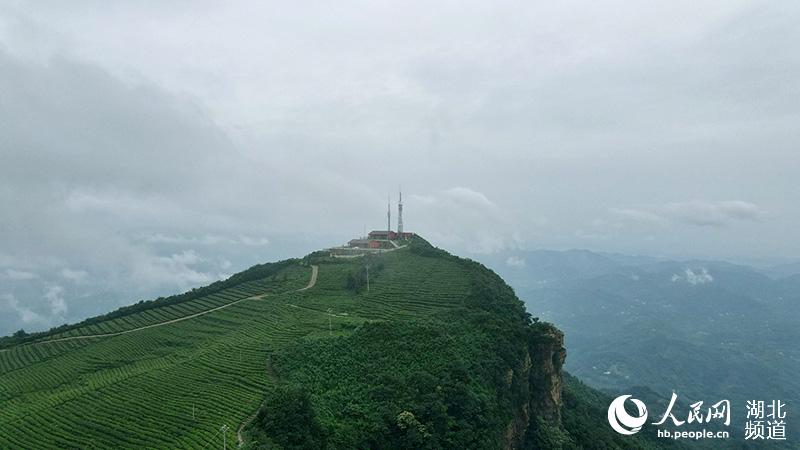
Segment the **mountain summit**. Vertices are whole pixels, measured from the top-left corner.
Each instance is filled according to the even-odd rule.
[[[450,255],[415,236],[402,247],[358,257],[338,257],[324,250],[302,258],[256,266],[226,280],[176,296],[143,302],[76,324],[33,335],[3,339],[0,365],[0,448],[140,448],[203,448],[235,443],[248,448],[459,448],[546,448],[595,446],[640,448],[651,445],[645,438],[621,439],[604,425],[606,398],[569,378],[565,388],[563,334],[553,326],[530,316],[511,288],[493,272],[478,263]]]

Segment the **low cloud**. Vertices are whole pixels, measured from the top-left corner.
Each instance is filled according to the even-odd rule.
[[[34,311],[30,308],[21,304],[15,296],[11,294],[0,294],[0,309],[11,312],[17,315],[19,320],[26,325],[34,324],[35,325],[40,325],[47,322],[44,317]]]
[[[142,259],[132,268],[131,278],[147,286],[177,286],[180,290],[209,283],[216,280],[216,274],[203,271],[193,267],[205,260],[192,250],[188,250],[168,256],[149,256]]]
[[[75,283],[79,283],[84,282],[89,272],[82,270],[74,270],[67,268],[61,269],[61,276],[65,279],[71,281]]]
[[[269,238],[263,237],[238,236],[238,242],[244,245],[257,246],[265,246],[270,244]]]
[[[42,297],[44,302],[37,305],[33,305],[28,302],[24,304],[14,295],[10,293],[6,293],[0,294],[0,311],[11,316],[17,316],[12,320],[16,324],[21,324],[26,327],[40,328],[55,325],[63,322],[68,309],[66,301],[64,297],[64,289],[60,286],[56,285],[52,285],[47,287]],[[17,325],[15,329],[21,328]]]
[[[37,275],[31,272],[19,270],[12,269],[8,269],[1,273],[0,277],[5,278],[11,280],[30,280],[38,277]]]
[[[491,208],[495,205],[482,193],[466,187],[456,187],[445,190],[442,195],[458,203],[468,206],[475,206],[483,208]]]
[[[674,283],[684,281],[691,285],[700,285],[713,282],[714,280],[713,276],[708,272],[706,268],[701,268],[697,273],[690,268],[686,268],[683,274],[673,274],[670,280]]]
[[[271,244],[268,238],[261,236],[239,235],[234,237],[230,236],[220,235],[187,236],[179,235],[167,235],[160,233],[154,233],[142,237],[143,240],[152,244],[166,244],[189,245],[236,245],[259,246],[265,246]]]
[[[638,222],[645,222],[656,223],[663,222],[665,218],[654,212],[640,209],[620,208],[612,208],[608,211],[623,218]]]
[[[690,201],[668,203],[658,207],[637,209],[633,208],[611,208],[610,212],[627,219],[638,222],[647,223],[662,223],[675,222],[698,226],[706,226],[719,227],[728,225],[735,222],[744,221],[757,221],[764,215],[763,209],[752,203],[738,200],[730,201],[711,202],[698,200]]]
[[[519,247],[519,228],[527,221],[513,211],[507,209],[491,200],[487,195],[473,188],[462,186],[458,186],[427,194],[417,194],[409,196],[407,203],[414,206],[404,214],[412,214],[411,220],[406,223],[413,223],[413,228],[407,230],[419,232],[435,244],[447,248],[459,248],[471,253],[482,254],[492,253],[506,249]]]
[[[509,256],[506,261],[506,265],[512,267],[525,267],[526,265],[526,261],[522,258],[514,256]]]
[[[714,203],[694,200],[689,202],[671,203],[661,208],[661,213],[666,217],[682,222],[700,226],[722,226],[735,221],[751,220],[758,220],[763,214],[762,210],[755,204],[743,201],[724,201]]]
[[[50,286],[47,290],[44,296],[50,307],[50,312],[52,316],[60,316],[67,312],[67,305],[63,297],[64,289],[60,286]]]

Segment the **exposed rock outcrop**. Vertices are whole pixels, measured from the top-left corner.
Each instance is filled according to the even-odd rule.
[[[505,448],[510,450],[525,448],[525,442],[531,442],[530,434],[537,432],[541,423],[556,427],[561,426],[562,388],[563,381],[562,369],[566,356],[563,333],[554,326],[547,324],[535,324],[533,328],[534,332],[529,340],[526,351],[518,367],[511,369],[507,381],[516,399],[514,417],[506,429]]]

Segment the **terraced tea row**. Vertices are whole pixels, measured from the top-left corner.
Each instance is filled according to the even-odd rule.
[[[86,327],[77,328],[66,333],[59,334],[45,340],[16,347],[0,353],[0,374],[34,363],[87,344],[86,339],[78,338],[84,336],[101,336],[118,333],[122,333],[186,318],[212,311],[257,295],[266,295],[272,292],[283,292],[301,289],[307,279],[307,269],[297,267],[287,270],[287,277],[279,285],[274,279],[253,281],[216,294],[178,304],[155,308]]]
[[[64,333],[62,337],[75,337],[87,333],[115,333],[185,317],[190,319],[110,337],[22,345],[0,353],[0,429],[13,431],[0,433],[0,448],[127,447],[191,448],[217,447],[220,442],[220,425],[230,426],[229,443],[234,441],[236,428],[256,410],[271,379],[266,370],[270,353],[302,339],[321,339],[351,332],[367,320],[397,320],[419,318],[461,306],[470,288],[459,265],[445,259],[421,257],[403,249],[384,255],[382,269],[374,274],[369,291],[353,292],[345,289],[347,275],[360,269],[361,261],[349,260],[322,263],[313,289],[298,291],[309,281],[309,267],[294,266],[270,280],[250,282],[193,301],[149,310]],[[268,296],[255,298],[268,291],[274,292]],[[191,315],[204,311],[211,311],[197,317]]]
[[[150,325],[186,316],[221,306],[248,297],[280,292],[285,292],[302,288],[308,279],[307,269],[296,267],[283,272],[282,275],[286,275],[286,279],[279,282],[274,278],[250,281],[205,297],[172,305],[150,309],[118,318],[85,327],[76,328],[64,333],[54,335],[46,340],[54,340],[65,337],[113,333]]]
[[[49,360],[47,372],[41,371],[39,365],[33,365],[5,374],[0,383],[0,428],[17,430],[12,435],[0,438],[0,446],[27,447],[34,441],[39,448],[51,446],[69,446],[82,440],[72,435],[78,430],[93,437],[92,442],[101,447],[128,445],[182,446],[201,447],[218,434],[218,424],[238,425],[258,404],[266,382],[265,365],[269,349],[317,331],[326,330],[325,322],[313,313],[288,307],[289,297],[238,304],[225,310],[167,327],[161,327],[99,341]],[[58,423],[45,442],[40,435],[43,424]]]

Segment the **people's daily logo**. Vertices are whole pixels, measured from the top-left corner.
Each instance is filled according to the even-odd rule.
[[[643,402],[634,398],[630,395],[623,395],[616,398],[610,405],[608,409],[608,421],[612,428],[617,432],[624,435],[632,435],[640,431],[647,419],[648,415],[647,408]],[[625,408],[625,402],[629,399],[638,410],[637,416],[634,416],[628,413]]]
[[[678,395],[673,391],[668,405],[660,419],[650,424],[658,427],[656,435],[661,438],[678,439],[729,439],[731,435],[728,428],[731,423],[731,401],[724,399],[708,405],[703,401],[698,401],[688,404],[688,412],[676,411]],[[747,421],[744,431],[744,440],[786,440],[786,404],[779,400],[765,401],[749,400],[747,404]],[[643,402],[628,395],[622,395],[613,400],[609,406],[607,416],[610,426],[618,433],[624,435],[632,435],[639,432],[648,419],[648,410]],[[630,402],[630,409],[626,409],[626,402]]]

